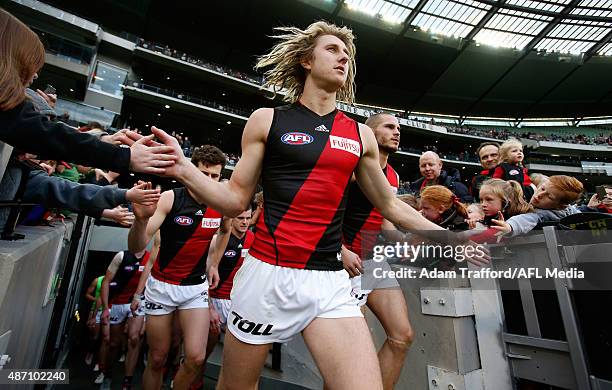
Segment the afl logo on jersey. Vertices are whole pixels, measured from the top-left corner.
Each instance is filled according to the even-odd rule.
[[[509,175],[515,176],[513,175],[519,175],[519,171],[514,169],[509,171]]]
[[[224,256],[227,257],[234,257],[236,254],[237,253],[233,250],[229,250],[225,252]]]
[[[286,144],[291,145],[305,145],[311,143],[315,139],[311,135],[299,132],[289,132],[291,133],[286,133],[281,136],[281,141]]]
[[[178,216],[174,218],[175,223],[176,223],[182,226],[188,226],[192,224],[193,223],[193,219],[189,217],[185,216]]]

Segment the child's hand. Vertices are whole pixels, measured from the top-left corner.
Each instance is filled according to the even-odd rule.
[[[500,212],[498,212],[498,217],[497,219],[493,219],[492,222],[495,226],[490,226],[494,229],[499,231],[496,234],[496,236],[500,236],[508,234],[512,232],[512,228],[511,225],[506,222],[503,215],[500,210]]]

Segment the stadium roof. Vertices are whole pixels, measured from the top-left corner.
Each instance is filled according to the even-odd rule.
[[[588,53],[608,54],[610,47],[602,44],[609,42],[612,25],[612,0],[461,0],[345,0],[336,2],[340,5],[345,4],[348,9],[371,15],[389,23],[402,24],[406,27],[417,27],[423,30],[447,36],[461,38],[492,46],[513,48],[521,50],[525,48],[575,54]]]
[[[306,26],[313,21],[323,19],[350,26],[357,36],[357,99],[359,103],[393,108],[409,112],[434,113],[475,117],[528,118],[576,118],[612,115],[612,0],[309,0],[289,1],[267,0],[243,0],[169,3],[150,0],[127,2],[116,0],[99,0],[94,5],[77,0],[44,0],[100,24],[106,30],[125,31],[245,72],[251,72],[256,57],[266,52],[272,45],[273,27],[283,25]]]

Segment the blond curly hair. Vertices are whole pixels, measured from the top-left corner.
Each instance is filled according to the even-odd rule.
[[[259,57],[255,66],[256,70],[270,67],[272,68],[264,72],[264,86],[272,89],[275,97],[277,92],[283,89],[287,91],[284,100],[292,103],[298,100],[303,91],[307,73],[301,64],[306,59],[310,58],[316,45],[317,38],[323,35],[333,35],[343,41],[349,53],[349,58],[347,79],[344,85],[338,90],[336,98],[349,104],[353,104],[355,97],[355,86],[354,81],[356,70],[355,56],[356,48],[353,42],[355,37],[350,29],[346,27],[340,27],[321,20],[310,25],[304,30],[294,27],[278,27],[274,29],[281,33],[271,37],[281,41],[273,47],[269,53]]]

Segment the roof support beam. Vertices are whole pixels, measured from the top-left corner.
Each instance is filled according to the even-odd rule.
[[[561,13],[565,11],[570,5],[569,3],[565,9],[560,12],[551,11],[531,8],[518,5],[514,4],[505,4],[503,8],[506,9],[529,13],[540,15],[553,17],[557,17]],[[603,17],[599,16],[589,15],[572,14],[570,19],[577,20],[581,20],[594,21],[605,22],[612,23],[612,17]],[[497,1],[493,0],[477,0],[481,3],[487,4],[492,6],[496,5]],[[571,7],[575,8],[577,4]]]
[[[595,55],[608,43],[612,41],[612,29],[610,29],[610,31],[597,43],[584,53],[583,58],[583,62],[587,61]]]
[[[337,0],[337,4],[333,12],[332,13],[332,19],[334,19],[337,17],[345,2],[345,0]]]
[[[496,3],[478,23],[468,34],[464,39],[461,48],[460,52],[462,52],[471,42],[474,38],[481,30],[492,18],[496,14],[502,5],[503,6],[508,0],[500,0],[496,2]]]
[[[403,28],[401,32],[400,31],[400,36],[403,36],[407,31],[410,27],[416,18],[417,15],[421,12],[424,7],[429,1],[430,0],[420,0],[412,11],[406,18],[403,23]]]

